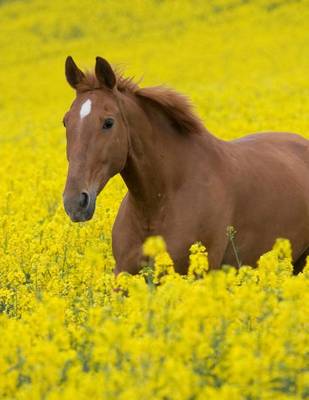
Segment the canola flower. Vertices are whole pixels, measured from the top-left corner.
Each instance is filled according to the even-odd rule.
[[[258,270],[243,266],[238,272],[232,267],[206,274],[208,266],[205,250],[201,245],[192,246],[190,260],[190,276],[182,277],[173,272],[161,238],[152,238],[145,247],[155,259],[154,275],[160,285],[147,284],[143,276],[132,276],[122,273],[117,281],[101,267],[97,253],[88,253],[83,262],[67,268],[63,276],[60,271],[52,276],[44,277],[45,271],[36,272],[40,287],[33,280],[15,277],[13,287],[7,275],[6,290],[1,292],[1,304],[6,307],[1,318],[0,330],[3,340],[1,344],[1,369],[0,392],[3,397],[14,398],[124,398],[200,399],[209,398],[304,398],[308,395],[308,315],[304,306],[308,301],[309,261],[303,273],[295,277],[291,276],[292,269],[289,242],[283,241],[277,242],[273,250],[261,257]],[[119,284],[126,293],[113,290]]]
[[[258,269],[243,265],[239,270],[227,265],[221,271],[209,271],[207,249],[201,243],[191,244],[189,275],[185,277],[176,274],[162,238],[150,238],[144,245],[144,253],[150,260],[139,276],[121,274],[116,281],[112,272],[114,262],[111,251],[111,227],[120,202],[126,190],[119,177],[112,180],[99,198],[95,219],[86,224],[71,224],[63,210],[61,196],[66,175],[65,140],[61,120],[74,95],[64,80],[63,64],[66,56],[72,54],[80,64],[92,65],[95,55],[101,55],[125,69],[128,75],[144,76],[143,85],[166,83],[189,95],[211,131],[225,139],[231,139],[250,132],[269,129],[299,132],[309,138],[307,113],[308,107],[308,9],[306,1],[264,0],[249,1],[227,0],[180,2],[134,1],[55,1],[0,1],[1,30],[0,157],[0,241],[0,399],[184,399],[193,400],[216,399],[304,399],[309,397],[308,289],[309,259],[302,275],[292,276],[291,249],[288,240],[278,240],[271,251],[261,256]]]

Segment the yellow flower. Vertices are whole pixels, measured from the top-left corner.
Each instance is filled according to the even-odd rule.
[[[194,279],[199,279],[204,278],[209,268],[208,259],[208,254],[205,247],[200,243],[195,243],[197,244],[193,244],[190,248],[190,255],[189,257],[190,261],[188,273],[189,278]]]

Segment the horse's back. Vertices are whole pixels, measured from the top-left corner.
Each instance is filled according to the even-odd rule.
[[[244,173],[240,175],[250,176],[256,179],[256,183],[260,183],[263,187],[263,181],[268,184],[270,189],[280,191],[280,189],[301,192],[301,196],[306,204],[309,212],[309,140],[297,134],[276,132],[253,134],[233,141],[234,158],[236,159],[236,163]]]
[[[293,153],[304,159],[305,162],[309,163],[309,141],[300,135],[294,133],[282,132],[264,132],[262,133],[256,133],[245,136],[234,140],[230,142],[238,145],[238,146],[246,148],[255,147],[273,150],[273,148]]]
[[[250,164],[254,163],[255,160],[260,160],[260,162],[265,163],[265,167],[277,164],[279,164],[284,168],[288,169],[296,174],[301,174],[309,168],[309,140],[297,134],[281,132],[266,132],[253,134],[231,141],[237,148],[236,152],[250,160]],[[307,180],[309,186],[309,178]]]

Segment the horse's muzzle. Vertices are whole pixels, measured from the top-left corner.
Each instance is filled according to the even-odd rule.
[[[73,222],[83,222],[91,219],[93,215],[95,210],[96,200],[96,195],[88,192],[84,191],[79,194],[72,196],[66,195],[64,192],[63,199],[64,207],[66,212],[69,216]]]

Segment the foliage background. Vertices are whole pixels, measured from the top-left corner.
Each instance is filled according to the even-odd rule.
[[[306,352],[308,348],[308,320],[305,314],[308,288],[306,273],[294,279],[281,271],[281,259],[276,252],[266,257],[264,267],[277,272],[278,279],[271,274],[266,286],[256,272],[249,270],[248,279],[238,291],[239,280],[228,273],[210,274],[197,284],[172,276],[159,290],[150,289],[141,278],[124,278],[130,294],[127,299],[113,292],[112,259],[110,240],[111,226],[126,187],[117,176],[100,196],[95,218],[85,225],[72,225],[64,214],[61,197],[66,175],[65,140],[62,118],[74,95],[64,80],[64,59],[70,53],[81,66],[93,68],[95,56],[100,55],[123,68],[129,76],[143,77],[143,85],[167,84],[189,95],[210,131],[225,139],[232,139],[253,131],[278,130],[298,132],[308,137],[309,1],[270,0],[150,1],[73,0],[46,2],[42,0],[1,1],[0,5],[0,88],[0,180],[1,184],[0,211],[0,330],[2,341],[0,348],[0,392],[2,398],[126,398],[198,399],[206,398],[304,398],[309,395]],[[282,270],[290,271],[288,260]],[[239,324],[229,327],[233,319]]]

